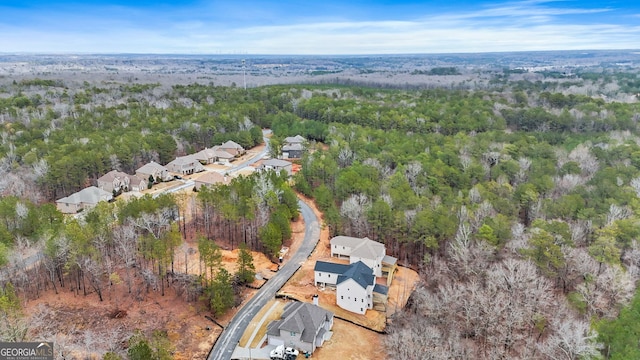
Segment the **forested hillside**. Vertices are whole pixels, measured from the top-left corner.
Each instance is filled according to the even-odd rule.
[[[401,264],[419,270],[424,278],[407,310],[394,318],[386,342],[389,358],[405,359],[536,358],[633,358],[637,356],[620,333],[638,306],[632,299],[640,273],[640,132],[640,104],[633,98],[638,89],[637,73],[586,73],[566,78],[556,73],[540,74],[544,80],[532,82],[506,71],[495,75],[491,88],[391,90],[343,86],[275,86],[246,89],[208,85],[174,86],[106,83],[71,86],[61,81],[33,80],[3,86],[0,98],[1,145],[0,188],[5,198],[0,202],[0,265],[14,260],[18,249],[40,246],[45,256],[37,283],[0,272],[0,281],[15,283],[19,295],[35,297],[45,287],[76,285],[77,291],[91,286],[98,295],[111,284],[112,266],[139,273],[150,287],[162,292],[175,245],[190,228],[208,238],[216,237],[274,254],[290,231],[288,221],[298,216],[295,195],[280,177],[249,177],[216,189],[199,192],[191,223],[173,224],[181,210],[174,197],[147,198],[115,207],[100,207],[83,221],[65,221],[50,202],[85,187],[112,168],[130,172],[150,160],[166,163],[175,157],[231,139],[248,148],[262,141],[261,128],[271,127],[276,151],[281,138],[299,134],[310,140],[309,150],[301,161],[302,169],[294,179],[295,189],[315,200],[332,235],[365,236],[384,243]],[[193,279],[180,279],[186,298],[192,298],[217,281],[193,283]],[[7,298],[14,295],[11,289],[0,294]],[[615,93],[626,102],[613,101]]]

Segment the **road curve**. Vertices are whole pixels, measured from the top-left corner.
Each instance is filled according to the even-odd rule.
[[[305,234],[303,242],[297,251],[273,277],[265,283],[259,291],[240,309],[226,328],[225,328],[207,357],[208,360],[230,360],[234,350],[245,330],[250,322],[260,310],[266,305],[269,300],[273,299],[276,293],[307,259],[310,255],[319,240],[320,234],[320,229],[317,217],[308,205],[299,200],[300,210],[305,222]]]

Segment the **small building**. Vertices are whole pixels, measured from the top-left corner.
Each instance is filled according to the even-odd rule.
[[[382,276],[382,261],[386,254],[386,250],[384,244],[372,240],[366,237],[364,238],[358,238],[346,236],[336,236],[330,240],[331,248],[331,256],[344,257],[348,257],[351,263],[362,261],[373,270],[375,275],[379,277]]]
[[[227,184],[230,182],[228,176],[221,174],[217,172],[206,172],[194,180],[195,185],[195,190],[200,190],[204,186],[214,186],[220,184]]]
[[[296,348],[304,352],[313,353],[317,348],[322,346],[326,340],[331,339],[334,314],[313,304],[301,302],[291,302],[286,305],[280,320],[271,321],[267,328],[267,336],[268,344],[277,346],[280,345]]]
[[[94,186],[91,186],[69,196],[56,200],[56,206],[59,211],[66,214],[73,214],[83,210],[93,208],[99,201],[111,201],[113,198],[112,192],[106,191]]]
[[[268,159],[262,161],[260,168],[262,170],[273,170],[278,173],[284,170],[288,176],[292,176],[292,167],[293,169],[292,163],[284,160],[276,159]]]
[[[188,155],[186,156],[178,157],[166,165],[166,167],[169,171],[183,175],[189,175],[197,172],[201,172],[205,170],[202,164],[192,155]]]
[[[234,156],[239,156],[244,154],[245,153],[245,149],[240,145],[233,141],[229,140],[219,146],[219,149],[225,151],[230,154]]]
[[[153,176],[154,182],[167,181],[171,180],[172,178],[169,174],[169,170],[165,167],[153,161],[151,161],[136,170],[136,176],[140,178],[147,179],[148,182],[149,176]]]

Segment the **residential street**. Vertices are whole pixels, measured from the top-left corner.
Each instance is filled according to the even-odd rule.
[[[230,360],[235,348],[249,323],[266,303],[274,297],[276,293],[296,271],[301,265],[310,255],[315,247],[319,239],[320,231],[318,220],[312,210],[303,202],[299,200],[300,210],[305,222],[305,234],[303,242],[299,249],[281,268],[256,294],[243,308],[241,308],[229,324],[223,331],[208,356],[208,360]]]

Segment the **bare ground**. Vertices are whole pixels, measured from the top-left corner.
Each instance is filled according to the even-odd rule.
[[[53,339],[56,345],[66,349],[67,359],[92,357],[99,358],[108,350],[116,350],[125,353],[126,341],[137,329],[148,335],[154,330],[165,330],[174,347],[174,359],[204,359],[221,332],[221,328],[204,316],[212,316],[202,301],[188,302],[171,287],[165,289],[165,297],[158,291],[141,292],[137,299],[134,294],[129,294],[124,282],[112,286],[104,291],[104,301],[100,302],[96,293],[90,293],[85,297],[81,291],[77,294],[66,289],[56,294],[52,291],[46,292],[38,299],[25,304],[24,312],[40,323],[31,336],[35,339]],[[178,272],[182,272],[186,269],[189,274],[200,274],[199,255],[196,244],[185,242],[177,252],[174,268]],[[226,326],[240,307],[250,299],[258,290],[244,288],[241,297],[243,303],[215,321]],[[256,271],[260,273],[270,273],[271,261],[260,253],[252,252]],[[231,272],[235,272],[238,250],[230,251],[222,250],[224,266]],[[259,287],[265,282],[257,280],[251,286]],[[136,284],[133,288],[141,288],[142,284]],[[182,249],[192,249],[186,252]]]

